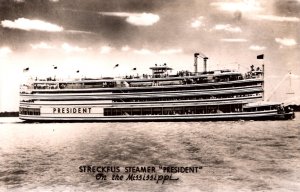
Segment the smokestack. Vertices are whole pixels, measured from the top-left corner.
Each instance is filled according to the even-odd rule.
[[[204,62],[204,71],[206,74],[207,70],[207,63],[208,57],[205,57],[203,58]]]
[[[197,60],[199,53],[195,53],[194,56],[194,71],[196,75],[198,73],[197,64]]]

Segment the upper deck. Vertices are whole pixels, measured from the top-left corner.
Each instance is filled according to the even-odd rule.
[[[42,79],[36,79],[26,84],[22,84],[20,92],[22,93],[39,92],[50,91],[77,90],[110,89],[119,88],[117,89],[140,88],[153,88],[169,86],[180,87],[184,86],[203,85],[208,85],[210,84],[223,86],[221,85],[232,82],[245,82],[253,80],[257,80],[262,82],[263,71],[258,68],[250,71],[245,74],[239,72],[228,70],[217,70],[213,71],[201,72],[196,73],[187,71],[179,71],[175,74],[171,75],[169,72],[170,68],[165,65],[163,66],[159,66],[151,67],[152,71],[152,75],[145,74],[134,76],[125,76],[116,78],[110,77],[96,78],[98,79],[85,78],[70,80],[64,80],[52,78]]]

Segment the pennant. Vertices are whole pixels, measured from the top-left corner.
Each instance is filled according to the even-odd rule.
[[[77,70],[76,73],[79,73],[79,70]]]
[[[131,69],[134,70],[136,70],[136,68]]]
[[[119,66],[119,64],[117,64],[113,67],[115,68]]]
[[[24,67],[23,72],[25,72],[29,71],[29,67],[25,68]]]
[[[264,59],[264,54],[260,54],[262,55],[257,55],[257,59]]]

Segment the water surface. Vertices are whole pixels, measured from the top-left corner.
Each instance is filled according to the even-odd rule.
[[[300,122],[298,113],[296,119],[291,121],[245,121],[209,122],[121,123],[24,123],[15,118],[0,118],[0,191],[300,191]],[[204,166],[197,174],[174,174],[180,180],[159,185],[152,181],[99,181],[95,179],[94,174],[80,173],[78,168],[82,165],[113,166],[123,167],[128,166]]]

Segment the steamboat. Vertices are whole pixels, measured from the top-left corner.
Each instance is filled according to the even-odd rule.
[[[207,62],[208,58],[198,53],[194,53],[194,72],[184,71],[180,71],[173,75],[169,72],[172,70],[167,64],[151,66],[152,74],[139,76],[127,76],[120,78],[105,78],[93,79],[83,78],[74,80],[40,79],[29,81],[25,84],[21,85],[20,92],[20,97],[19,118],[28,121],[104,121],[108,122],[113,121],[208,121],[231,120],[285,120],[292,119],[296,116],[293,111],[279,103],[273,104],[261,102],[264,96],[264,66],[258,67],[251,66],[248,72],[244,74],[240,72],[229,70],[221,70],[207,71]],[[198,73],[198,57],[203,58],[204,71]]]

